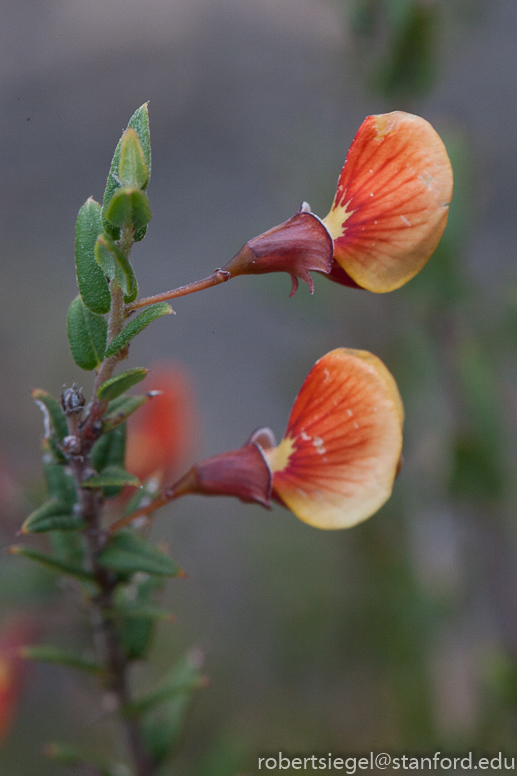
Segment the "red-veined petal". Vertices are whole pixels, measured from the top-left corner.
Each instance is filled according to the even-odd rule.
[[[452,170],[444,144],[432,126],[421,117],[398,111],[367,117],[355,136],[339,179],[335,199],[330,212],[324,221],[334,241],[334,257],[356,283],[374,292],[386,292],[398,288],[419,272],[435,249],[447,222],[448,207],[452,194]]]
[[[330,529],[349,527],[369,517],[389,498],[400,458],[402,442],[403,407],[395,381],[383,363],[367,351],[335,349],[318,360],[306,379],[295,401],[284,438],[278,447],[263,451],[273,473],[273,489],[282,502],[302,520],[316,527]]]

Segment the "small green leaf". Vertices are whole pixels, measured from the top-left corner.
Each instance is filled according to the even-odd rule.
[[[20,653],[20,657],[31,660],[54,664],[58,664],[82,670],[91,673],[98,673],[103,670],[103,666],[90,658],[72,651],[63,649],[49,645],[39,645],[37,646],[26,646],[21,648]]]
[[[115,191],[120,188],[119,169],[119,165],[122,146],[124,135],[118,142],[111,164],[103,199],[103,224],[105,232],[115,240],[120,237],[120,229],[114,226],[104,217],[104,213]],[[128,126],[133,127],[139,139],[143,152],[148,175],[149,179],[151,172],[151,151],[147,102],[135,111],[130,120]],[[134,237],[135,241],[141,240],[145,235],[145,226]]]
[[[155,575],[164,576],[181,576],[182,572],[178,564],[167,555],[133,531],[123,530],[112,536],[108,544],[99,555],[99,563],[104,566],[120,573],[144,572]]]
[[[112,400],[118,397],[130,388],[143,380],[150,370],[143,368],[132,368],[121,373],[102,384],[98,390],[97,395],[100,400]]]
[[[141,406],[146,403],[155,396],[162,392],[156,391],[152,391],[144,395],[136,396],[123,396],[110,402],[106,414],[104,415],[103,428],[105,434],[122,423]]]
[[[149,177],[145,158],[141,144],[137,134],[133,127],[129,125],[122,138],[122,143],[120,152],[118,177],[122,187],[134,187],[140,190],[144,190],[147,186]]]
[[[98,475],[90,477],[82,482],[82,487],[87,488],[101,488],[120,486],[127,486],[140,487],[140,480],[136,476],[126,471],[122,468],[118,466],[108,466]]]
[[[93,468],[100,474],[107,466],[114,466],[123,467],[125,456],[126,430],[126,426],[121,424],[115,429],[101,436],[94,445],[91,452],[91,460]]]
[[[102,362],[106,345],[107,329],[107,323],[103,317],[91,312],[82,301],[81,296],[77,296],[70,305],[67,318],[67,332],[73,359],[79,367],[87,371],[93,370]]]
[[[46,746],[45,751],[45,756],[50,759],[61,765],[85,768],[88,773],[92,772],[99,776],[121,776],[122,773],[127,773],[123,765],[123,770],[116,766],[112,767],[104,762],[102,758],[94,758],[91,753],[82,751],[72,746],[59,743],[51,743]]]
[[[161,484],[161,476],[158,474],[148,478],[139,490],[135,492],[131,498],[127,503],[123,513],[124,516],[127,516],[139,509],[141,507],[150,503],[158,494]]]
[[[123,648],[128,659],[135,660],[145,658],[151,648],[158,618],[149,616],[149,610],[160,610],[154,601],[155,594],[163,588],[164,581],[162,577],[141,574],[132,576],[128,585],[119,586],[116,592],[113,616],[115,617]]]
[[[68,425],[59,402],[48,393],[40,389],[33,389],[32,396],[35,402],[42,411],[44,415],[45,427],[45,436],[48,438],[53,435],[60,443],[68,433]]]
[[[33,560],[38,563],[53,571],[89,581],[94,581],[94,576],[89,572],[84,569],[65,562],[57,558],[50,556],[28,547],[17,545],[9,548],[9,553],[15,555],[20,555],[29,559]]]
[[[191,695],[195,690],[205,687],[207,680],[200,670],[203,662],[203,657],[198,650],[192,650],[180,659],[173,667],[153,692],[134,702],[130,705],[129,712],[135,714],[142,714],[162,703],[180,695]]]
[[[205,682],[199,671],[199,665],[192,664],[190,669],[187,664],[192,658],[189,655],[180,667],[175,667],[166,679],[162,689],[164,693],[161,698],[146,708],[146,712],[142,719],[142,729],[147,747],[152,753],[154,759],[157,764],[162,764],[172,755],[180,739],[186,715],[191,704],[194,691],[198,688],[204,686]],[[181,678],[181,673],[188,673],[189,669],[191,674],[190,681]]]
[[[124,295],[125,302],[128,303],[135,300],[138,294],[138,287],[136,278],[131,263],[120,247],[109,237],[105,234],[100,234],[96,241],[94,251],[95,259],[107,277],[112,281],[115,277],[119,278]]]
[[[105,217],[109,222],[118,227],[126,226],[133,229],[135,232],[148,224],[152,217],[147,196],[144,192],[139,189],[133,188],[121,188],[114,194],[107,207]]]
[[[74,530],[84,527],[85,523],[79,518],[71,513],[70,506],[51,499],[29,515],[23,524],[20,533],[24,534],[31,533],[39,533],[51,531]]]
[[[51,452],[48,451],[47,445],[45,445],[43,460],[44,473],[49,497],[53,500],[67,506],[70,510],[77,501],[77,494],[74,477],[70,468],[60,463],[56,463]]]
[[[159,302],[148,307],[141,312],[132,320],[127,325],[111,343],[106,351],[106,358],[116,354],[132,339],[147,327],[150,323],[164,315],[174,313],[169,304],[165,302]]]
[[[77,281],[80,293],[84,303],[93,313],[102,314],[109,312],[111,300],[108,284],[105,275],[95,260],[94,248],[98,235],[103,232],[100,204],[90,197],[79,211],[76,225],[75,242],[75,257]]]

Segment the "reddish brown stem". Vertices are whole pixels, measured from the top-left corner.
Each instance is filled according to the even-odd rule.
[[[230,279],[231,274],[224,270],[218,269],[211,275],[206,278],[175,289],[148,297],[140,299],[130,304],[126,305],[126,312],[130,313],[136,310],[154,303],[165,301],[197,292],[223,283]]]

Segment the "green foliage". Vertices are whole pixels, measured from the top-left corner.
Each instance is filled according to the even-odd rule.
[[[427,93],[433,85],[436,77],[436,54],[438,14],[439,10],[436,4],[411,3],[395,32],[388,56],[379,68],[378,81],[379,88],[387,96],[414,95],[419,96]]]
[[[200,661],[197,653],[190,653],[176,665],[160,684],[156,690],[147,697],[134,705],[134,709],[143,714],[142,719],[142,726],[144,737],[147,747],[152,754],[156,764],[160,765],[166,762],[174,752],[180,740],[186,715],[196,690],[204,685],[205,681],[200,671]]]
[[[143,368],[132,368],[121,373],[110,379],[101,385],[97,393],[98,398],[103,401],[106,400],[110,401],[120,396],[126,391],[144,379],[150,370]]]
[[[57,664],[91,673],[98,673],[103,670],[103,666],[89,657],[69,650],[65,650],[51,645],[40,645],[36,646],[29,646],[23,647],[20,651],[20,656],[26,659],[53,664]]]
[[[36,562],[52,571],[74,577],[81,580],[94,581],[93,575],[81,567],[73,565],[61,560],[57,557],[49,556],[32,548],[18,545],[9,548],[10,554],[16,555],[20,555]]]
[[[122,423],[140,407],[156,395],[156,392],[151,392],[147,394],[139,396],[123,396],[110,402],[106,413],[103,420],[103,430],[105,434]]]
[[[60,765],[73,767],[75,774],[77,768],[86,769],[86,773],[93,771],[97,776],[121,776],[122,771],[116,766],[112,768],[101,759],[92,757],[91,753],[86,753],[75,747],[69,745],[58,743],[52,743],[47,746],[45,750],[46,757]]]
[[[109,488],[111,491],[106,495],[117,495],[121,487],[125,486],[140,487],[140,482],[138,477],[126,471],[121,467],[115,465],[111,465],[104,468],[100,474],[90,477],[82,482],[82,487],[87,488],[104,488],[106,492]],[[115,489],[115,492],[110,489]]]
[[[77,501],[77,495],[74,478],[70,469],[62,464],[56,462],[48,447],[45,445],[44,450],[43,465],[46,484],[50,499],[67,507],[71,510]]]
[[[70,506],[59,502],[59,501],[52,500],[46,502],[32,513],[25,521],[22,526],[20,533],[24,534],[31,533],[39,533],[51,531],[66,531],[82,529],[85,525],[84,521],[71,513]]]
[[[453,497],[479,503],[480,500],[488,500],[496,498],[501,495],[504,485],[504,476],[489,447],[479,437],[460,435],[455,441],[453,453],[453,463],[449,485],[450,492]]]
[[[90,372],[102,363],[106,346],[107,330],[107,323],[103,317],[92,312],[85,306],[79,294],[72,302],[69,309],[67,319],[67,331],[71,352],[75,362],[81,368]]]
[[[116,280],[120,285],[124,293],[124,299],[126,303],[134,301],[138,294],[138,286],[135,274],[131,264],[125,253],[111,238],[104,234],[100,234],[96,241],[94,251],[95,259],[105,275],[112,281]]]
[[[119,166],[122,147],[124,139],[124,134],[116,148],[111,164],[103,200],[103,221],[104,231],[111,237],[116,240],[120,237],[120,229],[114,226],[106,219],[104,214],[113,195],[121,186],[119,174]],[[151,169],[151,151],[148,114],[147,102],[135,111],[129,122],[128,127],[132,127],[135,131],[141,144],[149,180]],[[134,237],[135,241],[141,240],[145,236],[146,228],[145,226],[135,233]]]
[[[108,284],[105,275],[95,260],[94,249],[97,238],[103,231],[100,204],[90,197],[79,211],[76,225],[75,242],[75,257],[77,281],[80,293],[84,304],[94,313],[100,314],[109,313],[111,300]]]
[[[147,327],[150,323],[166,314],[172,314],[173,310],[167,302],[159,302],[146,308],[141,312],[132,320],[128,324],[110,344],[106,351],[106,357],[110,357],[118,352],[132,339]]]
[[[43,412],[45,424],[45,437],[54,436],[58,442],[62,442],[64,438],[68,433],[68,425],[59,402],[48,393],[40,389],[33,389],[32,396],[35,402]]]
[[[145,658],[151,648],[157,622],[162,619],[170,619],[170,615],[155,604],[155,595],[163,589],[163,579],[159,577],[141,573],[134,576],[129,584],[118,587],[113,615],[117,623],[122,645],[128,660],[136,660]]]
[[[175,577],[182,575],[182,570],[174,560],[132,530],[122,530],[110,538],[109,542],[99,555],[99,563],[103,566],[121,574],[130,574],[138,572],[144,572],[153,575]]]

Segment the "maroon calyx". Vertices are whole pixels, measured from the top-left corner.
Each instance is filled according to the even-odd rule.
[[[231,277],[247,274],[263,274],[273,272],[286,272],[291,276],[292,282],[291,296],[296,292],[299,278],[307,283],[313,294],[313,281],[309,271],[317,271],[326,274],[330,271],[333,260],[333,240],[323,222],[311,212],[307,204],[303,203],[301,209],[289,220],[249,240],[233,258],[223,267],[223,271],[229,272]]]

